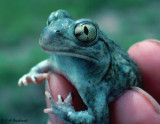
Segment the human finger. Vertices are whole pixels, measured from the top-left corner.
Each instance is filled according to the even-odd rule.
[[[128,51],[129,55],[133,58],[138,65],[141,71],[143,80],[143,86],[144,90],[148,92],[150,94],[160,103],[160,41],[153,39],[150,39],[139,42],[130,47]]]
[[[115,101],[113,103],[111,106],[111,123],[114,124],[160,124],[160,114],[159,114],[156,112],[154,107],[152,103],[147,100],[144,96],[133,90],[128,90]]]

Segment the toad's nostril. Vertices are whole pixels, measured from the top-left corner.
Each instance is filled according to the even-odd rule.
[[[60,33],[60,30],[56,30],[56,33]]]

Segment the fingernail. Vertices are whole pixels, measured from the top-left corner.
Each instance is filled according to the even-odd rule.
[[[133,90],[141,94],[153,107],[157,113],[158,114],[160,114],[160,107],[157,101],[149,94],[140,88],[138,87],[131,87]]]
[[[147,39],[149,40],[145,40],[147,41],[155,43],[158,45],[160,45],[160,40],[154,39]]]

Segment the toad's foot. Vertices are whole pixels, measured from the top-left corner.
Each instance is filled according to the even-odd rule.
[[[53,113],[57,115],[58,113],[58,115],[64,113],[66,111],[74,111],[74,109],[72,105],[71,106],[72,99],[72,95],[70,92],[64,101],[63,98],[61,95],[58,95],[58,101],[56,104],[52,98],[51,94],[47,91],[45,93],[50,102],[52,106],[52,108],[50,108],[44,109],[44,113]]]
[[[22,77],[20,78],[18,82],[18,86],[21,86],[23,83],[26,87],[28,84],[28,83],[32,83],[37,84],[41,83],[44,79],[48,79],[49,81],[49,74],[47,73],[29,73],[27,74],[26,74]]]
[[[76,112],[71,104],[72,100],[72,95],[70,92],[69,94],[65,100],[64,101],[61,95],[58,95],[58,101],[56,104],[52,98],[51,94],[50,93],[46,91],[45,93],[49,100],[52,106],[52,108],[50,108],[44,109],[44,113],[51,113],[56,115],[59,119],[68,124],[93,124],[95,120],[95,118],[92,114],[92,111],[89,110]]]
[[[58,95],[58,101],[56,104],[52,98],[50,93],[46,91],[45,93],[50,102],[52,106],[52,108],[50,108],[44,109],[44,113],[52,113],[59,117],[59,118],[65,122],[66,122],[67,119],[68,121],[69,116],[68,118],[69,113],[75,113],[75,111],[72,105],[71,106],[72,99],[72,95],[70,92],[69,94],[65,100],[62,99],[64,98],[60,95]]]

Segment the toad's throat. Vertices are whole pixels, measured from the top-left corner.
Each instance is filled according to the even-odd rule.
[[[89,61],[93,62],[97,62],[100,61],[96,58],[91,56],[85,55],[79,53],[75,53],[70,51],[62,50],[55,50],[47,49],[44,47],[42,47],[43,50],[50,54],[59,55],[65,56],[69,56],[83,59]]]

